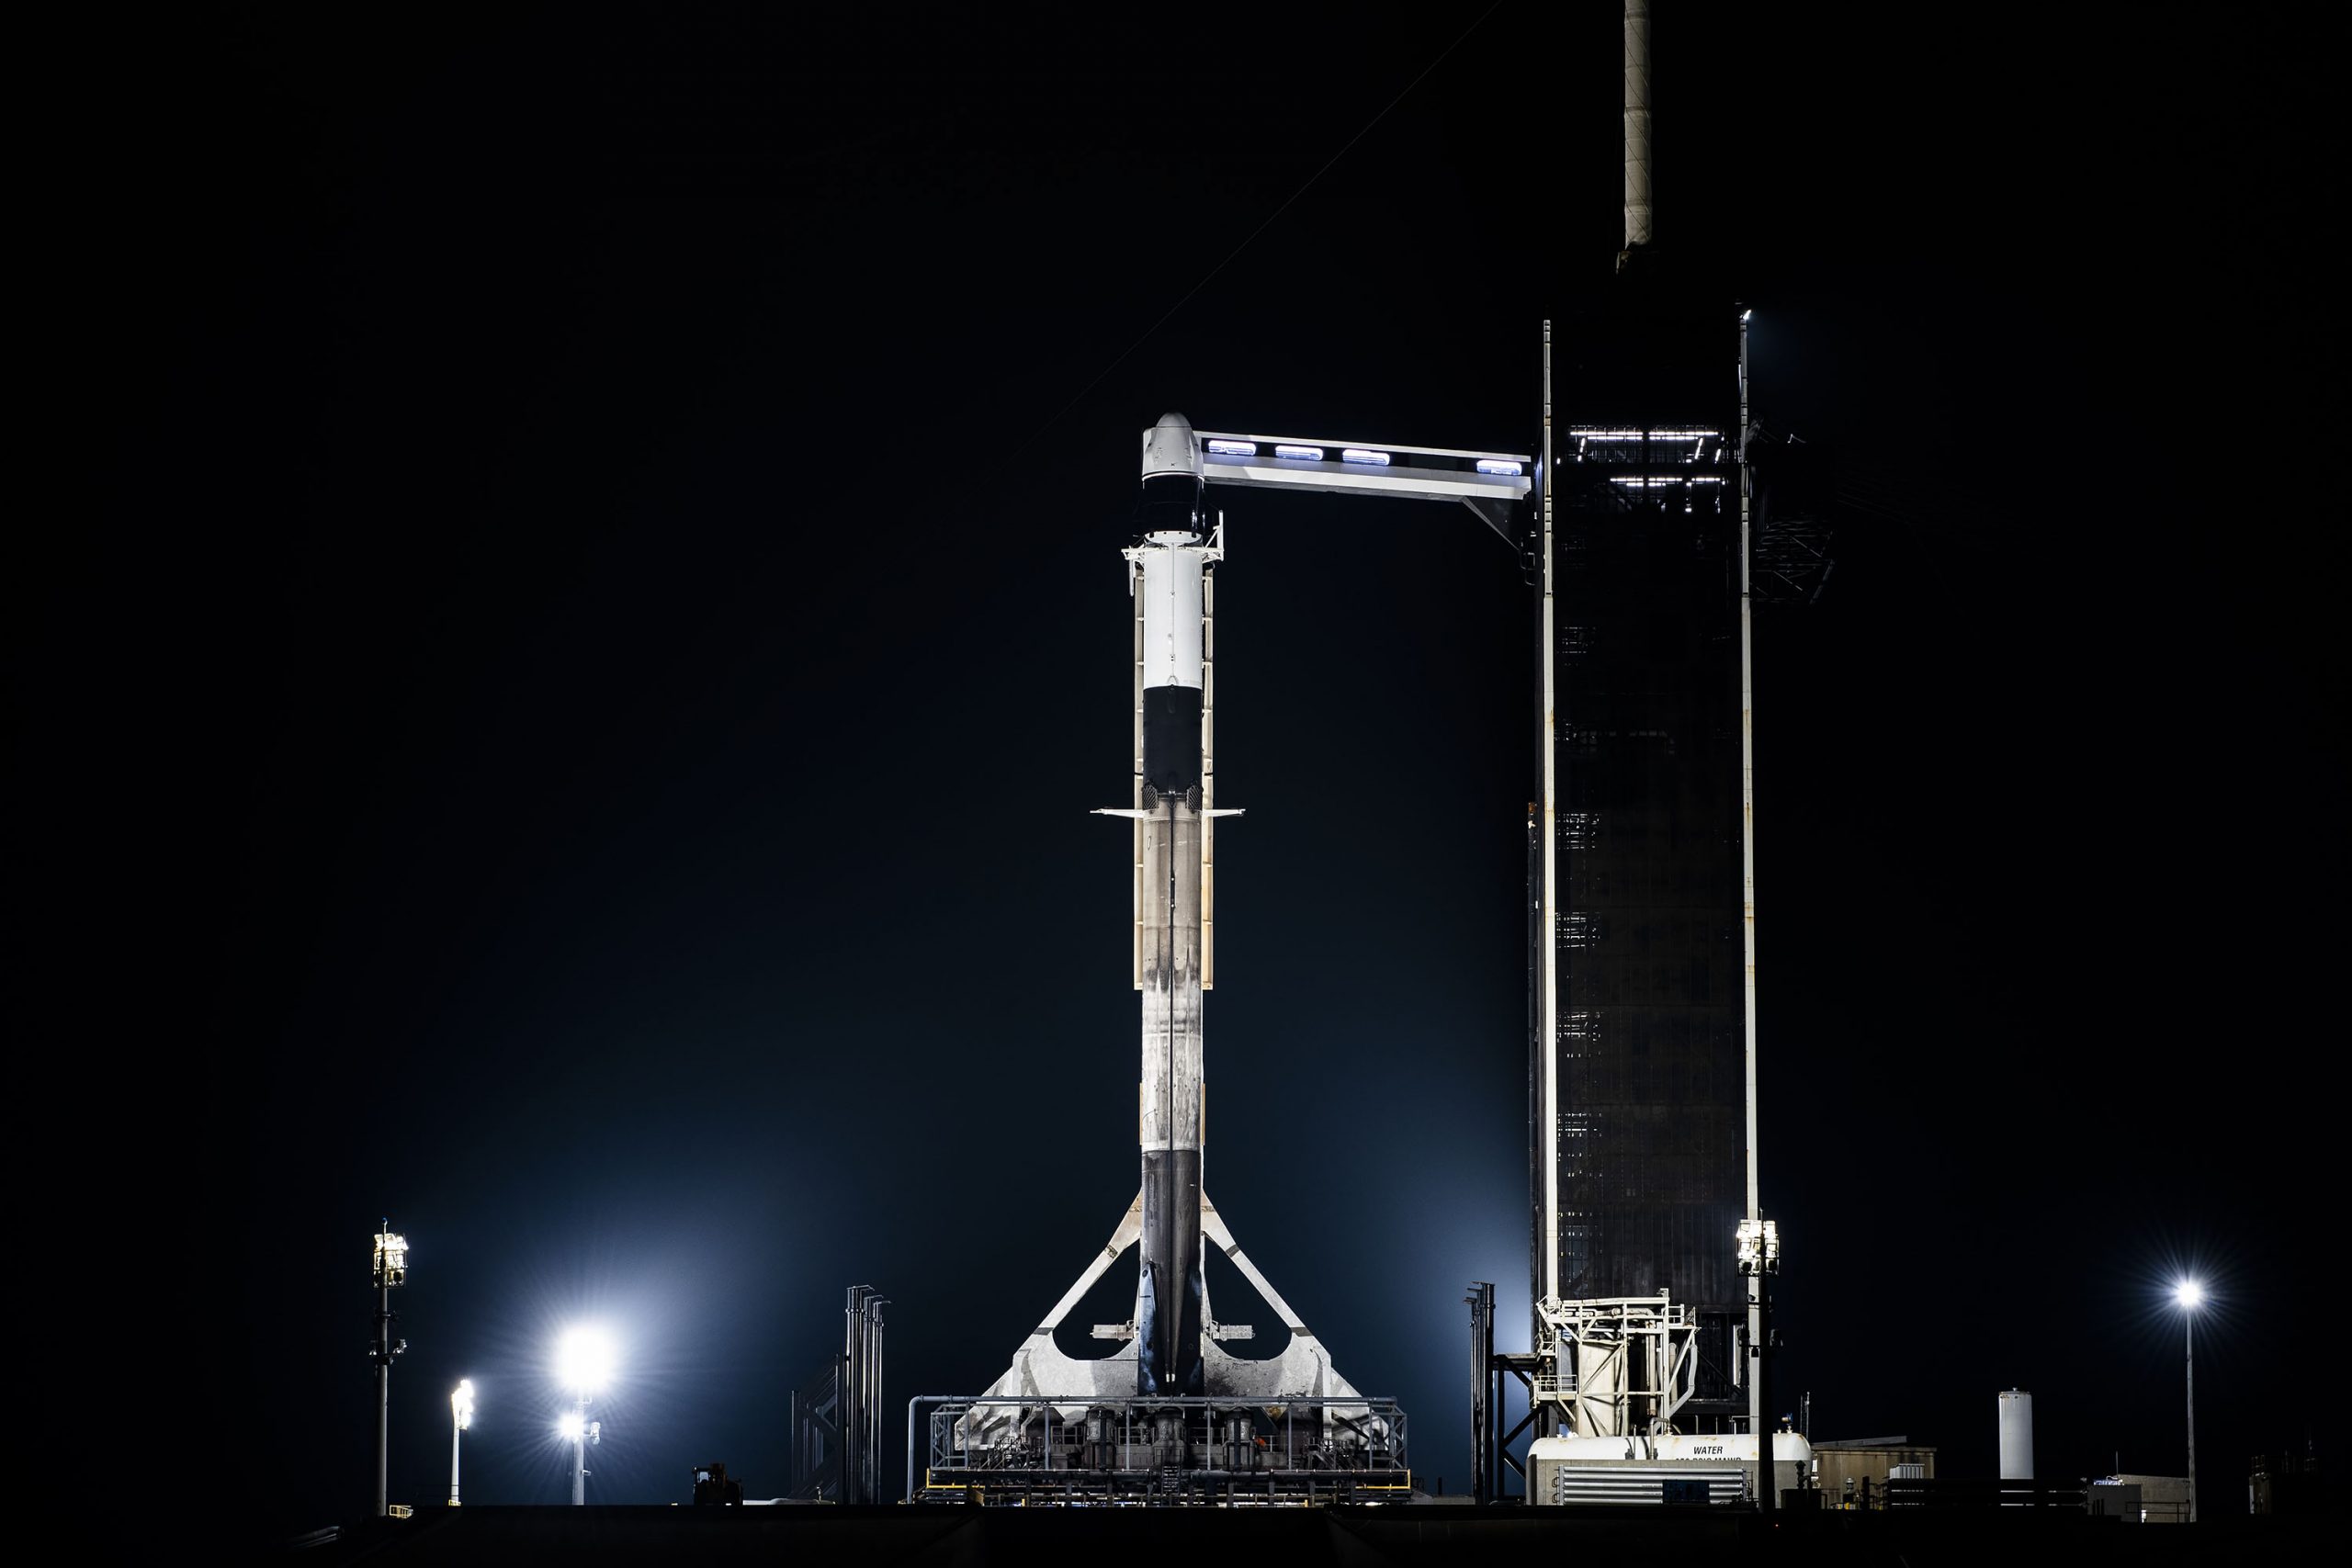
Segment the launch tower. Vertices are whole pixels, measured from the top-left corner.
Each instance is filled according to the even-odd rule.
[[[1779,1269],[1779,1235],[1761,1212],[1758,1175],[1750,608],[1757,595],[1816,588],[1819,534],[1792,513],[1771,547],[1758,550],[1760,511],[1748,397],[1747,311],[1706,272],[1704,257],[1653,243],[1648,5],[1624,5],[1624,231],[1614,279],[1545,339],[1543,482],[1538,492],[1538,799],[1529,813],[1532,1355],[1496,1356],[1474,1340],[1474,1359],[1524,1378],[1535,1438],[1525,1467],[1533,1502],[1620,1501],[1711,1462],[1710,1497],[1771,1504],[1801,1467],[1802,1439],[1772,1437],[1767,1388],[1770,1276]],[[1479,1491],[1494,1495],[1508,1452],[1486,1401],[1498,1393],[1486,1366],[1476,1371]],[[1638,1483],[1624,1467],[1668,1466]]]

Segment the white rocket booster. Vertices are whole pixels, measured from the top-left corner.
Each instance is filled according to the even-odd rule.
[[[1219,551],[1197,440],[1183,416],[1170,413],[1144,435],[1137,541],[1125,551],[1140,618],[1140,779],[1136,811],[1140,844],[1137,913],[1142,1050],[1138,1140],[1142,1168],[1137,1393],[1185,1396],[1202,1393],[1203,1282],[1201,1269],[1203,1079],[1204,582]]]
[[[1134,982],[1141,996],[1141,1065],[1138,1106],[1140,1190],[1091,1263],[1015,1351],[1012,1365],[957,1422],[958,1444],[976,1449],[1023,1441],[1022,1400],[1040,1400],[1071,1421],[1098,1401],[1197,1396],[1242,1398],[1262,1404],[1312,1398],[1328,1432],[1363,1441],[1370,1408],[1331,1403],[1358,1397],[1318,1340],[1243,1250],[1204,1188],[1204,994],[1213,982],[1213,818],[1238,814],[1213,807],[1211,593],[1213,570],[1223,558],[1222,531],[1205,500],[1209,484],[1462,503],[1518,548],[1509,509],[1529,493],[1531,459],[1521,455],[1295,437],[1201,433],[1172,412],[1144,434],[1135,540],[1123,550],[1136,603],[1136,773],[1132,806],[1099,813],[1133,819],[1136,878]],[[1102,1358],[1073,1358],[1056,1345],[1056,1329],[1132,1246],[1139,1255],[1135,1316],[1127,1323],[1094,1325],[1093,1337],[1121,1341],[1121,1349]],[[1220,1342],[1255,1337],[1251,1325],[1215,1322],[1202,1274],[1204,1245],[1227,1257],[1278,1321],[1283,1343],[1272,1356],[1236,1358]]]

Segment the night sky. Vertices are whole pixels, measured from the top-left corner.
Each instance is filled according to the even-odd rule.
[[[844,1285],[887,1290],[890,1478],[907,1396],[981,1388],[1106,1237],[1136,1184],[1125,827],[1129,729],[1124,568],[1137,431],[1170,408],[1208,427],[1532,451],[1541,322],[1609,281],[1620,224],[1617,8],[1500,3],[1488,13],[859,7],[229,8],[117,19],[61,54],[59,289],[30,303],[71,344],[49,391],[71,505],[20,506],[8,539],[9,817],[24,1118],[65,1157],[25,1199],[93,1262],[67,1270],[132,1384],[174,1364],[181,1485],[291,1530],[359,1516],[371,1487],[368,1237],[385,1213],[413,1245],[394,1384],[394,1500],[439,1502],[454,1381],[479,1385],[469,1500],[561,1501],[548,1345],[570,1320],[606,1322],[624,1348],[591,1498],[683,1501],[694,1462],[723,1459],[757,1497],[786,1488],[786,1392],[839,1347]],[[1996,1390],[2032,1390],[2045,1476],[2181,1468],[2178,1269],[2210,1282],[2198,1359],[2200,1472],[2215,1512],[2234,1505],[2249,1454],[2301,1443],[2340,1315],[2319,1293],[2337,1201],[2343,856],[2338,611],[2343,329],[2320,217],[2341,198],[2331,29],[2318,9],[1658,8],[1658,233],[1754,307],[1758,413],[1825,446],[1874,509],[1849,513],[1821,603],[1760,613],[1755,637],[1764,1195],[1787,1236],[1781,1406],[1812,1391],[1817,1438],[1909,1433],[1954,1474],[1994,1473]],[[1405,1403],[1418,1473],[1467,1489],[1465,1283],[1498,1281],[1506,1346],[1526,1339],[1524,814],[1533,766],[1528,597],[1511,554],[1464,510],[1230,491],[1217,607],[1221,843],[1206,1185],[1242,1242],[1362,1388]],[[139,1255],[187,1230],[193,1279]]]

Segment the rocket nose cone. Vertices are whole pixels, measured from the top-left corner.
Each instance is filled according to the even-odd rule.
[[[1159,475],[1173,473],[1189,474],[1197,479],[1202,475],[1202,461],[1194,431],[1183,415],[1173,412],[1164,414],[1152,428],[1143,433],[1142,478],[1148,479]]]

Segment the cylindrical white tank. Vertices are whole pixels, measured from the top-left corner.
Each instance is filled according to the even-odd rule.
[[[2014,1389],[1999,1393],[1999,1475],[2003,1481],[2031,1481],[2034,1477],[2032,1427],[2032,1395],[2029,1393]]]

